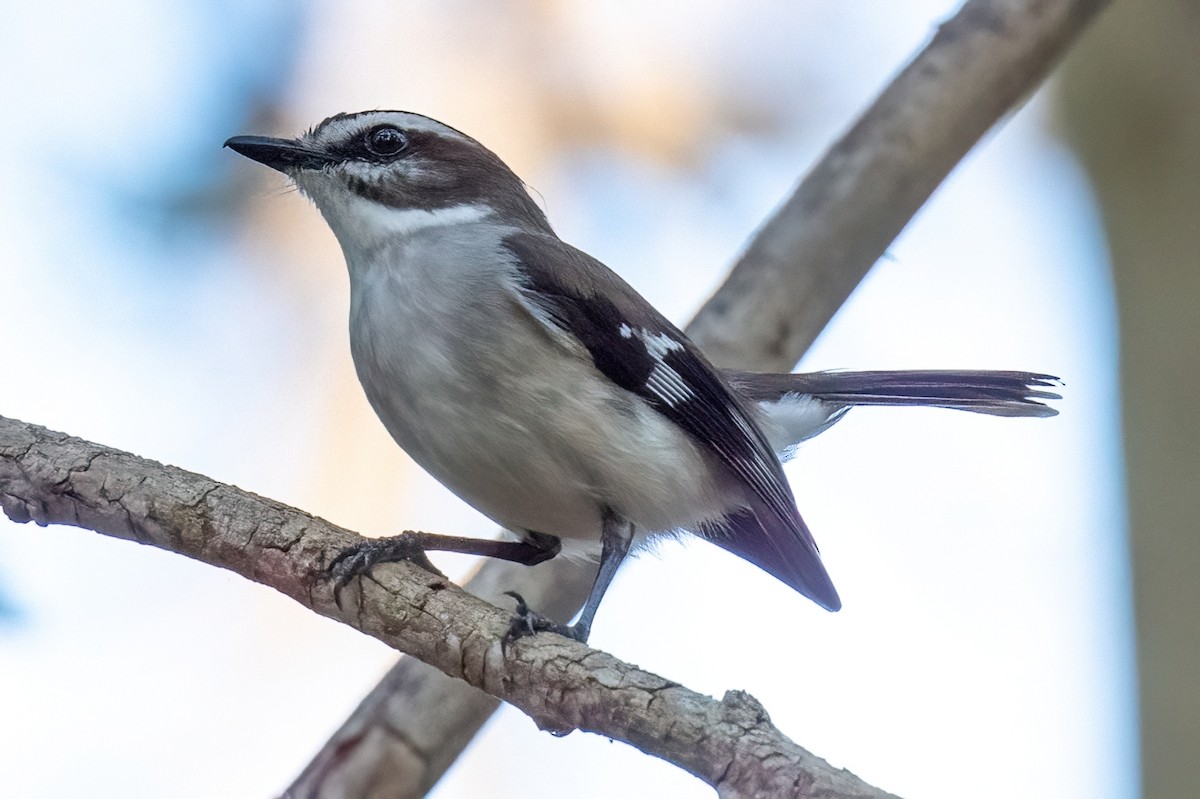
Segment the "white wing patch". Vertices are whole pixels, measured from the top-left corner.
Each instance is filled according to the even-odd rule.
[[[618,331],[623,338],[636,338],[641,341],[655,364],[646,382],[647,389],[657,396],[670,407],[675,407],[691,399],[694,395],[677,371],[665,363],[665,358],[669,353],[684,350],[684,345],[666,333],[654,333],[642,328],[636,329],[627,324],[622,324]]]

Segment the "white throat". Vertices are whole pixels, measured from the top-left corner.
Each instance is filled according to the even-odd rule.
[[[335,234],[348,258],[368,254],[389,243],[406,239],[427,230],[479,222],[494,212],[489,206],[477,204],[464,204],[435,209],[395,208],[370,200],[347,190],[343,185],[327,176],[318,173],[302,174],[297,179],[298,187],[313,200]]]

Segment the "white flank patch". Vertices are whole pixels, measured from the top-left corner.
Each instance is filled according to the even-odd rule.
[[[840,408],[816,399],[810,395],[797,393],[787,393],[775,402],[763,401],[756,403],[762,415],[762,429],[775,452],[785,461],[792,457],[798,444],[825,430],[843,416],[847,408]]]

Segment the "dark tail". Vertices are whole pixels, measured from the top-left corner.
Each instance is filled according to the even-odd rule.
[[[1061,395],[1045,388],[1062,384],[1060,379],[1051,375],[1014,371],[960,370],[905,370],[901,371],[840,371],[794,374],[764,374],[730,371],[724,373],[727,380],[747,398],[757,402],[774,402],[789,394],[805,394],[838,406],[871,405],[940,407],[1008,417],[1051,417],[1059,412],[1040,400],[1061,400]]]
[[[823,564],[810,531],[797,513],[788,523],[781,523],[770,510],[757,503],[755,508],[742,508],[719,521],[707,524],[699,531],[704,538],[757,566],[827,610],[837,612],[842,606],[842,602]]]

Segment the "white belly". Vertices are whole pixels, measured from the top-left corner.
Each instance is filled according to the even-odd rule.
[[[434,307],[437,303],[408,304],[399,288],[376,284],[374,294],[355,296],[352,305],[352,349],[358,373],[370,402],[393,437],[414,460],[466,502],[508,529],[535,531],[569,538],[598,539],[606,508],[632,523],[643,533],[691,528],[741,503],[740,489],[688,436],[639,399],[603,378],[590,361],[564,350],[504,296],[450,297],[456,308]]]

